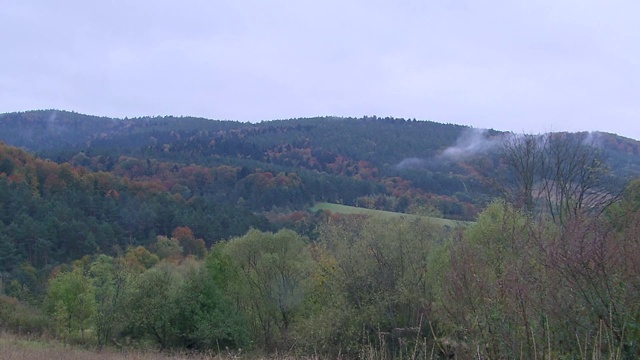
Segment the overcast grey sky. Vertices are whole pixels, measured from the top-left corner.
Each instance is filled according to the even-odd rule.
[[[598,130],[640,139],[640,0],[513,0],[417,0],[395,1],[335,0],[175,1],[0,0],[0,112],[55,108],[96,115],[127,117],[150,115],[188,115],[219,119],[254,121],[323,115],[350,116],[374,115],[413,118],[519,132]]]

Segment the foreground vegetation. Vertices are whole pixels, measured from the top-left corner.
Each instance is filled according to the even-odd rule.
[[[637,185],[634,191],[602,217],[577,216],[561,226],[545,218],[534,218],[504,202],[494,202],[470,228],[450,231],[421,219],[386,219],[357,216],[330,216],[320,230],[319,240],[311,242],[289,229],[273,233],[251,230],[246,235],[218,243],[206,252],[186,229],[177,229],[171,238],[159,236],[151,252],[139,246],[118,257],[86,257],[51,273],[45,298],[30,304],[3,296],[0,309],[4,327],[13,331],[52,333],[64,343],[92,344],[98,347],[177,349],[219,352],[257,350],[267,353],[285,352],[294,356],[362,357],[365,351],[378,357],[483,358],[636,358],[639,354],[640,324],[640,282],[640,218]]]
[[[0,334],[0,359],[7,360],[49,360],[53,359],[76,360],[181,360],[188,359],[217,360],[232,359],[237,358],[237,354],[230,353],[226,354],[198,354],[182,352],[178,352],[173,354],[161,353],[152,350],[140,351],[131,350],[127,351],[120,351],[113,349],[104,349],[100,351],[67,346],[51,339],[37,339],[21,336],[17,336],[5,332]]]

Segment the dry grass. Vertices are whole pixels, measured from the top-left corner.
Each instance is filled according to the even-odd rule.
[[[5,360],[118,360],[234,360],[238,359],[255,360],[260,359],[283,360],[292,360],[301,358],[288,355],[262,356],[258,354],[193,354],[178,353],[174,354],[161,353],[156,351],[136,351],[132,350],[120,351],[112,349],[96,350],[91,350],[65,345],[55,340],[21,337],[4,332],[0,332],[0,359]],[[306,360],[319,360],[319,357],[307,357]]]
[[[0,359],[5,360],[48,360],[52,359],[77,360],[177,360],[181,359],[190,360],[227,360],[240,358],[231,354],[221,355],[167,354],[151,351],[119,351],[111,349],[101,350],[102,351],[84,349],[70,346],[66,346],[59,342],[54,340],[20,337],[10,334],[0,332]]]

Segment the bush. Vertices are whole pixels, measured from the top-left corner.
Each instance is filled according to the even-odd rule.
[[[0,294],[0,326],[3,330],[19,334],[32,335],[43,335],[49,331],[51,324],[47,317],[43,314],[38,309],[20,302],[18,299]]]

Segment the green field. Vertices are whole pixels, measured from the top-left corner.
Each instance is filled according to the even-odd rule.
[[[466,226],[470,223],[469,222],[446,219],[441,218],[409,214],[386,211],[369,209],[330,203],[316,203],[309,211],[316,212],[322,210],[328,210],[335,213],[344,214],[358,214],[388,218],[397,218],[402,217],[410,219],[415,219],[419,218],[424,219],[428,219],[443,226],[455,227]]]

